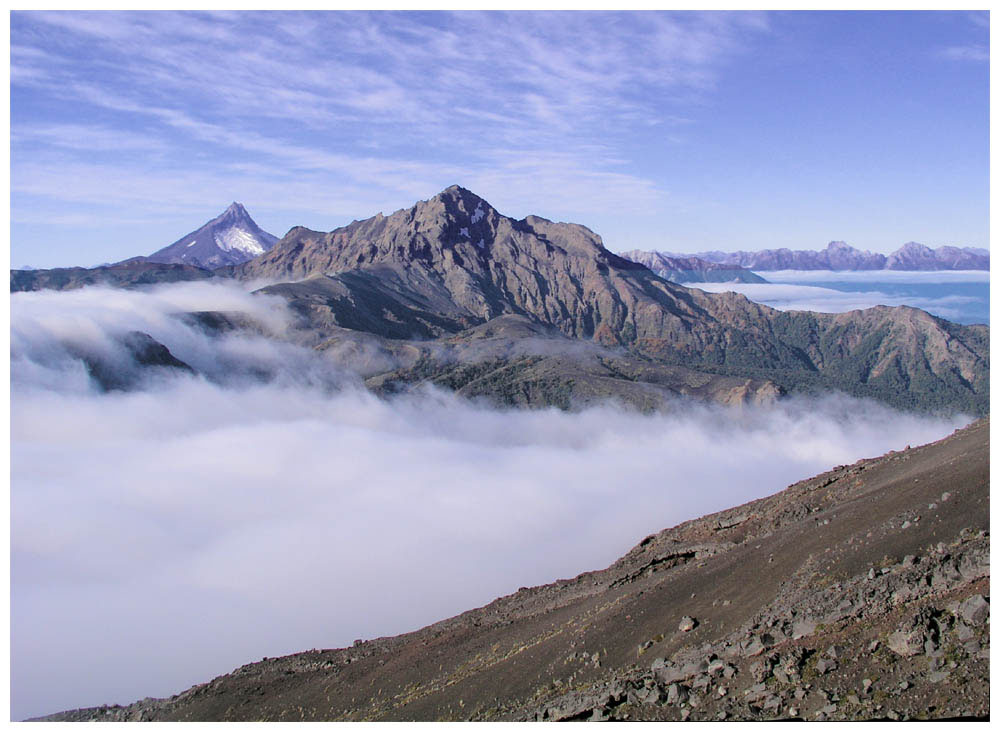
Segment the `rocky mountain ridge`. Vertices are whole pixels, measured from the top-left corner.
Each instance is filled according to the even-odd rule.
[[[989,270],[989,251],[981,248],[963,248],[944,246],[935,249],[910,241],[888,255],[859,250],[841,241],[832,241],[823,250],[793,250],[786,248],[728,252],[714,250],[691,254],[661,253],[668,257],[695,257],[722,265],[743,267],[754,271],[803,270],[865,271],[870,270],[928,271],[949,270]]]
[[[338,326],[396,339],[445,338],[503,315],[515,315],[552,328],[571,338],[590,341],[662,363],[715,374],[771,380],[787,391],[809,384],[913,406],[932,391],[937,399],[983,414],[988,390],[988,327],[954,325],[910,308],[881,308],[838,314],[779,312],[734,293],[707,293],[665,281],[644,266],[607,251],[598,235],[578,224],[555,223],[532,215],[519,221],[503,216],[480,197],[456,185],[433,197],[387,216],[380,215],[325,233],[295,227],[267,253],[231,270],[236,279],[281,281],[261,291],[283,296],[300,315],[307,331],[318,337]]]
[[[754,303],[737,293],[708,293],[666,281],[642,265],[607,251],[599,235],[578,224],[556,223],[533,215],[518,221],[500,214],[480,196],[453,185],[432,198],[386,216],[380,214],[325,233],[296,226],[269,250],[242,264],[222,267],[207,274],[248,282],[273,281],[257,292],[283,297],[297,316],[296,328],[282,336],[317,349],[332,339],[370,342],[372,337],[397,342],[447,341],[502,317],[514,317],[557,336],[624,352],[632,360],[675,370],[669,387],[684,394],[697,381],[737,378],[767,393],[830,389],[882,400],[903,408],[964,410],[979,415],[988,411],[989,378],[988,327],[956,325],[911,308],[876,308],[839,314],[782,312]],[[553,397],[562,406],[580,375],[576,365],[541,375],[532,363],[522,361],[494,383],[503,401]],[[395,371],[398,383],[453,379],[452,364],[430,358]],[[12,289],[30,289],[55,278],[46,272],[12,273]],[[205,277],[206,270],[173,270],[170,277]],[[729,395],[729,386],[710,393]],[[497,341],[499,353],[509,348]]]
[[[743,267],[707,261],[696,256],[669,256],[659,252],[647,252],[639,250],[621,252],[622,257],[642,264],[664,279],[681,284],[690,284],[702,282],[721,282],[766,283],[764,278]]]
[[[989,715],[989,420],[982,420],[936,443],[839,466],[768,497],[685,523],[647,537],[609,568],[511,594],[484,606],[405,635],[356,642],[352,648],[317,650],[249,664],[170,698],[62,712],[45,720],[283,720],[830,720],[987,719]]]

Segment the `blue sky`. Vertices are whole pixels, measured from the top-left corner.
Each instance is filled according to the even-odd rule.
[[[635,248],[683,251],[775,247],[818,248],[835,239],[885,253],[912,239],[930,245],[988,246],[989,114],[988,14],[984,12],[566,13],[14,13],[11,17],[11,263],[15,266],[90,265],[153,252],[240,200],[263,228],[280,236],[295,224],[325,231],[380,211],[390,213],[457,183],[480,194],[507,216],[532,214],[589,225],[613,251]]]

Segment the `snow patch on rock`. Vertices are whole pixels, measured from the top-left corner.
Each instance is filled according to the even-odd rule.
[[[475,224],[479,222],[486,215],[482,208],[482,203],[481,201],[477,203],[477,207],[473,213],[471,220],[471,224]]]
[[[265,249],[257,238],[251,233],[239,228],[233,227],[220,232],[216,232],[213,236],[216,245],[222,250],[227,252],[235,250],[255,256],[264,253]]]

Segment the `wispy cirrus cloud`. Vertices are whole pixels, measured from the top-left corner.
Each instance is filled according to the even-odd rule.
[[[160,174],[165,193],[174,187],[170,177],[180,168],[193,191],[213,185],[226,166],[249,162],[274,169],[259,182],[297,177],[332,192],[328,199],[356,203],[353,187],[378,209],[404,206],[454,182],[493,184],[483,195],[537,204],[563,190],[543,212],[572,199],[579,209],[617,211],[630,202],[648,203],[666,192],[633,169],[632,154],[622,146],[632,127],[673,126],[711,90],[722,68],[767,28],[763,15],[714,13],[292,13],[221,13],[17,12],[12,18],[12,68],[15,219],[21,220],[19,193],[84,205],[81,193],[56,184],[45,191],[38,165],[72,168],[84,179],[96,179],[114,167],[124,190],[143,189]],[[51,110],[39,131],[20,99],[44,100]],[[125,153],[144,150],[167,157],[164,161],[130,160]],[[596,182],[603,194],[583,195],[579,181]],[[342,217],[365,215],[368,207],[337,210]],[[122,131],[122,146],[111,144],[115,131]],[[662,99],[676,98],[668,114]],[[609,150],[594,155],[597,140]],[[118,186],[103,186],[108,197]]]
[[[946,58],[959,61],[989,62],[989,46],[980,44],[974,44],[972,45],[947,47],[941,51],[941,55]]]

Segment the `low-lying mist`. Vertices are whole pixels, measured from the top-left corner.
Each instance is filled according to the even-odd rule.
[[[11,568],[12,718],[17,719],[73,708],[168,695],[258,659],[411,630],[528,586],[606,566],[648,534],[691,518],[767,495],[835,465],[938,439],[970,420],[924,418],[843,397],[786,401],[773,408],[735,410],[683,402],[669,415],[641,415],[608,405],[577,412],[494,410],[432,390],[381,401],[310,352],[263,336],[212,338],[176,315],[187,310],[248,311],[277,333],[289,318],[279,300],[250,296],[234,287],[201,283],[130,292],[90,289],[67,293],[25,293],[12,296],[12,559]],[[115,335],[132,330],[147,332],[204,375],[158,374],[131,391],[100,392],[74,353],[95,348],[115,358]]]

